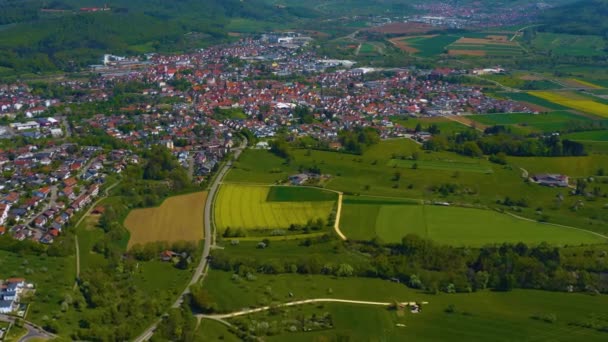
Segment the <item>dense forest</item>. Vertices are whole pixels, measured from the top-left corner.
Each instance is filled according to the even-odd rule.
[[[186,0],[171,1],[149,0],[77,1],[73,0],[45,1],[28,1],[0,0],[0,23],[3,33],[0,37],[0,67],[8,68],[18,72],[37,72],[53,70],[76,70],[90,64],[99,63],[102,53],[129,54],[156,51],[182,51],[212,44],[228,37],[226,26],[234,19],[250,19],[262,22],[277,23],[315,16],[315,12],[295,6],[276,8],[261,0],[210,0],[206,1]],[[80,11],[81,7],[103,7],[106,3],[110,10],[93,13]],[[60,10],[60,12],[45,12],[40,9]]]
[[[554,8],[546,12],[541,19],[545,24],[538,29],[542,31],[561,33],[591,35],[602,35],[608,38],[608,9],[608,0],[584,0],[559,7]]]

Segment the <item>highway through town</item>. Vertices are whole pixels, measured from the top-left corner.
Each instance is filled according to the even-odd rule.
[[[207,268],[208,264],[207,260],[212,246],[215,241],[212,230],[212,223],[211,223],[213,203],[215,196],[224,177],[228,172],[232,166],[234,160],[238,159],[242,151],[246,148],[248,142],[245,137],[239,147],[234,150],[234,155],[218,172],[210,187],[204,210],[204,243],[202,255],[199,263],[189,283],[172,306],[173,309],[179,307],[190,290],[190,286],[198,283]],[[162,319],[158,319],[154,324],[144,331],[141,335],[133,340],[139,342],[147,341],[151,338]]]

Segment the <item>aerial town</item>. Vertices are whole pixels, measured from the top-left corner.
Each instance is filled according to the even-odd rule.
[[[94,146],[79,146],[60,142],[66,134],[85,134],[91,129],[101,129],[111,136],[135,146],[164,145],[172,150],[183,165],[201,182],[233,145],[231,130],[249,129],[257,138],[271,138],[281,130],[297,136],[311,136],[340,149],[337,138],[338,130],[361,126],[375,126],[383,138],[404,136],[412,132],[389,121],[390,116],[414,117],[496,112],[531,112],[529,108],[516,102],[487,97],[479,89],[447,82],[446,77],[478,71],[441,68],[428,70],[356,68],[355,62],[325,59],[301,48],[310,42],[311,38],[295,33],[283,35],[272,33],[256,39],[243,39],[237,43],[205,49],[197,53],[171,56],[151,55],[144,61],[104,55],[104,65],[93,67],[98,76],[88,81],[68,81],[61,86],[69,86],[73,94],[55,98],[33,93],[23,84],[3,85],[0,89],[0,116],[17,120],[0,128],[0,136],[6,139],[21,137],[31,142],[15,150],[0,151],[2,174],[0,209],[0,234],[10,234],[19,240],[30,239],[51,244],[75,212],[87,207],[99,193],[99,188],[108,173],[119,173],[128,163],[137,163],[139,157],[126,150],[104,151]],[[150,87],[139,91],[145,100],[122,109],[120,113],[98,114],[72,127],[55,109],[62,104],[110,101],[115,84],[141,81]],[[178,82],[191,82],[193,90],[181,89]],[[307,118],[296,115],[297,108],[306,108]],[[284,76],[298,76],[299,81],[280,81]]]

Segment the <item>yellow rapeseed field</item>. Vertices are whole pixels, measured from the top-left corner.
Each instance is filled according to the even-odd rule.
[[[334,201],[317,201],[309,202],[305,201],[287,202],[269,202],[267,199],[270,188],[266,186],[245,185],[237,184],[223,184],[214,205],[215,209],[214,217],[217,228],[220,232],[229,227],[233,229],[252,229],[259,230],[286,229],[292,224],[306,224],[308,220],[327,219],[334,205]]]
[[[203,221],[205,201],[207,196],[207,192],[200,192],[191,194],[171,197],[163,202],[160,207],[140,209],[131,211],[125,221],[125,225],[130,233],[128,248],[136,244],[145,244],[150,242],[163,241],[171,242],[182,241],[192,241],[197,242],[203,239],[204,232]]]
[[[577,79],[571,79],[572,81],[588,88],[600,89],[604,88],[600,86],[583,80]]]
[[[571,108],[575,110],[604,117],[608,117],[608,105],[600,103],[579,95],[568,92],[535,91],[531,91],[529,94],[549,101],[561,105]]]

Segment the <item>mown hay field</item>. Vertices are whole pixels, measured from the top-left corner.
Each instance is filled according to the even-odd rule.
[[[564,106],[586,113],[597,115],[603,117],[608,118],[608,105],[597,102],[578,95],[567,92],[534,91],[530,91],[529,94],[560,105]]]
[[[279,200],[293,198],[293,194],[279,193],[270,194],[272,187],[265,186],[234,184],[223,184],[221,188],[214,206],[215,221],[217,228],[221,231],[229,227],[233,229],[265,230],[276,229],[287,229],[293,224],[304,225],[310,220],[327,219],[333,208],[335,201],[319,198],[322,200],[303,201],[295,200],[287,201]],[[306,190],[305,196],[312,199],[312,195]]]
[[[130,236],[128,247],[129,248],[136,244],[144,244],[152,242],[161,241],[173,242],[180,241],[193,241],[197,242],[203,239],[204,231],[203,221],[205,201],[207,196],[206,192],[195,193],[167,198],[159,207],[152,208],[138,209],[131,211],[124,222],[125,227],[129,230]]]
[[[385,242],[400,242],[403,237],[408,234],[414,234],[446,244],[466,246],[481,246],[485,244],[508,242],[512,243],[523,242],[531,244],[546,242],[558,245],[577,244],[606,243],[606,239],[585,231],[524,220],[494,211],[470,208],[404,204],[380,202],[382,204],[357,204],[346,202],[343,208],[340,227],[342,232],[349,238],[360,240],[368,240],[376,237]]]

